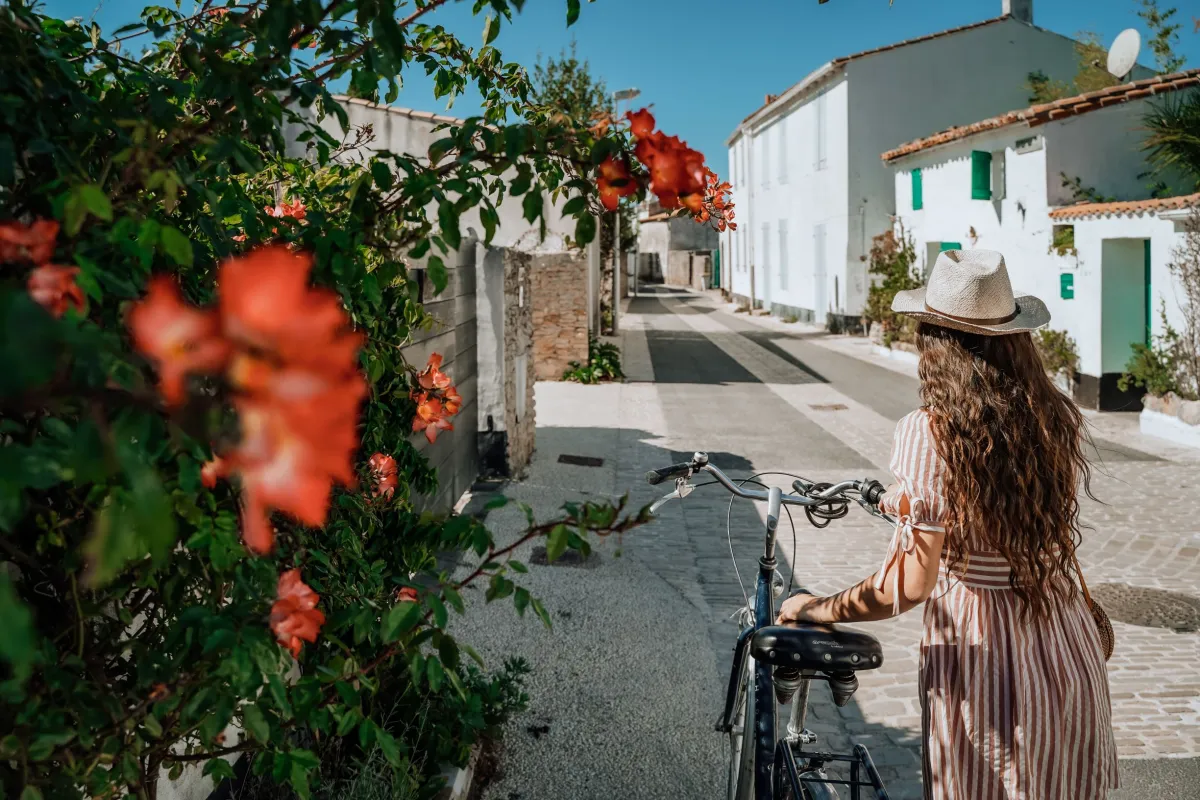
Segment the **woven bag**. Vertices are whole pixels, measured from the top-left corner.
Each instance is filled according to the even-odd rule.
[[[1106,661],[1110,660],[1115,647],[1115,634],[1110,620],[1107,614],[1099,603],[1093,600],[1089,592],[1078,561],[1073,554],[1074,565],[1084,599],[1097,627],[1104,656]]]

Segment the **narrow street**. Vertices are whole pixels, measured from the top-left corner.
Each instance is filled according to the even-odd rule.
[[[546,603],[556,624],[551,632],[503,607],[483,609],[463,619],[464,633],[484,654],[519,651],[533,666],[530,710],[507,730],[498,775],[484,796],[504,800],[574,797],[719,797],[724,783],[725,739],[714,731],[736,629],[729,617],[743,601],[741,580],[750,591],[761,543],[761,510],[714,489],[700,489],[621,542],[604,543],[593,562],[534,569],[526,582]],[[652,501],[665,489],[644,485],[643,472],[703,450],[735,477],[755,474],[786,488],[792,480],[780,471],[828,481],[867,476],[885,480],[894,424],[918,404],[918,383],[910,368],[849,355],[860,343],[732,313],[697,293],[653,287],[634,300],[621,320],[625,383],[600,386],[546,383],[537,385],[538,452],[529,479],[504,490],[545,518],[566,499],[630,494],[633,506]],[[1200,572],[1200,471],[1193,454],[1136,434],[1136,420],[1095,416],[1094,492],[1107,506],[1085,500],[1083,564],[1092,587],[1117,582],[1195,597],[1195,578]],[[1126,624],[1116,588],[1110,605],[1118,646],[1109,668],[1124,787],[1116,797],[1187,797],[1200,778],[1200,634]],[[861,688],[848,706],[836,710],[823,686],[814,688],[810,726],[828,749],[864,742],[880,766],[893,798],[919,798],[919,713],[916,678],[919,611],[896,620],[860,626],[879,637],[886,653],[883,669],[860,674]],[[797,513],[794,536],[785,519],[778,543],[799,584],[821,593],[839,590],[877,569],[891,532],[863,514],[853,514],[818,531]],[[487,518],[501,537],[519,530],[524,518],[516,508],[503,508]],[[562,454],[602,460],[598,467],[558,462]],[[1137,595],[1129,605],[1153,603]]]

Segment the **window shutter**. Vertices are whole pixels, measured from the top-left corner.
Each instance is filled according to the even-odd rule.
[[[991,187],[991,175],[992,153],[983,151],[972,151],[971,155],[972,167],[972,188],[971,195],[972,199],[990,200],[992,196]]]
[[[941,242],[939,246],[939,251],[955,250],[959,250],[963,249],[961,243],[957,242]]]
[[[912,169],[911,175],[912,185],[912,205],[913,211],[923,209],[923,191],[922,174],[920,168]]]

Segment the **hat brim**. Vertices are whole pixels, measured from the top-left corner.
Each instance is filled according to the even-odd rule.
[[[926,287],[916,289],[900,291],[894,297],[892,311],[929,323],[962,331],[984,335],[999,335],[1034,331],[1047,325],[1050,320],[1050,313],[1043,301],[1032,295],[1020,295],[1015,298],[1017,313],[1011,320],[996,324],[979,324],[965,321],[929,310],[926,305]]]

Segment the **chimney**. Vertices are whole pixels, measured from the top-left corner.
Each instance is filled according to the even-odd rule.
[[[1033,0],[1002,0],[1002,10],[1004,16],[1010,16],[1018,20],[1031,24],[1033,23]]]

